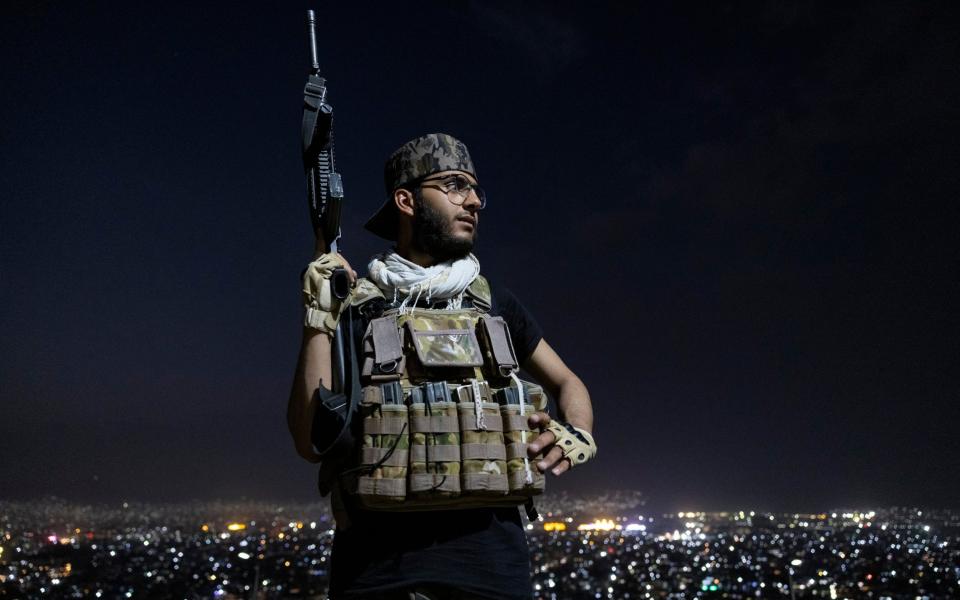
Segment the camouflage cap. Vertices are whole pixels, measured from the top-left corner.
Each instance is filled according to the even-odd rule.
[[[403,185],[437,172],[452,170],[463,171],[476,177],[476,172],[467,148],[462,142],[447,134],[434,133],[422,136],[408,142],[391,154],[385,165],[384,172],[384,181],[387,200],[384,204],[365,224],[365,228],[379,236],[391,241],[396,241],[398,216],[392,200],[392,193]]]

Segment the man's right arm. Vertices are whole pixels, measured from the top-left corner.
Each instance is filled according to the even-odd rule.
[[[311,432],[318,401],[316,391],[319,384],[330,389],[332,382],[332,357],[331,346],[333,331],[339,318],[339,304],[330,297],[329,282],[323,282],[333,267],[340,266],[346,269],[352,285],[357,282],[357,274],[341,255],[324,255],[322,238],[318,237],[315,257],[305,273],[303,289],[308,315],[312,309],[315,313],[312,326],[303,326],[301,346],[287,409],[287,423],[297,451],[304,459],[314,463],[320,462],[321,458],[313,446]],[[336,318],[330,320],[323,317],[330,302],[336,302]],[[327,264],[324,269],[316,269],[325,256],[334,258],[334,264]]]
[[[300,351],[287,408],[287,422],[298,454],[308,461],[315,463],[321,460],[314,447],[311,438],[312,425],[318,401],[316,390],[321,381],[327,388],[332,380],[331,351],[331,338],[328,334],[309,327],[304,327]]]

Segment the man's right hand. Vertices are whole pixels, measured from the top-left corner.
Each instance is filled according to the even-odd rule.
[[[302,291],[306,311],[304,324],[332,336],[336,330],[342,311],[348,306],[350,301],[349,297],[343,300],[338,299],[333,293],[330,279],[336,269],[342,268],[346,271],[352,287],[356,285],[357,275],[347,261],[338,253],[327,253],[319,256],[309,264],[304,274]]]

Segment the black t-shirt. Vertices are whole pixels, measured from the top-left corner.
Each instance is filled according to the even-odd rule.
[[[424,584],[449,586],[492,599],[530,599],[532,595],[529,552],[519,510],[515,508],[475,509],[397,513],[364,510],[347,498],[347,511],[351,521],[349,529],[336,532],[333,547],[330,592],[333,599],[356,597]],[[508,290],[491,285],[492,297],[491,314],[503,317],[509,327],[517,357],[521,365],[531,355],[542,337],[542,331],[531,315]],[[354,340],[362,336],[366,326],[363,317],[354,314]]]

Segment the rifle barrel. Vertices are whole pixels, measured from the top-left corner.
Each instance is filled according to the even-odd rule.
[[[318,55],[316,37],[316,20],[314,11],[311,9],[307,11],[307,17],[308,31],[312,68],[312,72],[315,74],[319,73]]]

